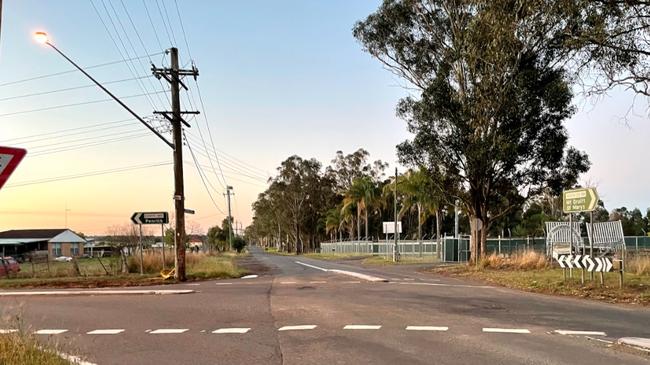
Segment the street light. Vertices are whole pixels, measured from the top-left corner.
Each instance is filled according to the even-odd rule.
[[[157,136],[167,144],[170,148],[174,149],[174,145],[170,142],[162,135],[147,123],[143,119],[103,86],[84,70],[50,42],[47,33],[42,31],[34,32],[34,39],[39,43],[47,45],[53,49],[98,86],[125,109],[134,117],[144,125]]]

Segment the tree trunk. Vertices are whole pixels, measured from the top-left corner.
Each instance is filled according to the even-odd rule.
[[[357,241],[360,241],[361,239],[360,234],[361,214],[360,208],[361,207],[357,206]]]
[[[441,223],[440,210],[438,207],[436,210],[436,237],[437,243],[436,247],[437,253],[438,258],[441,259],[442,257],[442,249],[441,244],[442,246],[441,233]]]
[[[418,211],[418,228],[417,233],[419,249],[419,256],[422,257],[423,253],[422,249],[421,232],[421,204],[418,203],[417,205]]]
[[[364,208],[365,222],[365,232],[366,242],[368,239],[369,232],[368,221],[368,211],[367,206],[365,210]]]

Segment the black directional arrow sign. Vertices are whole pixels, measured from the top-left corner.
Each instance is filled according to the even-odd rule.
[[[131,217],[131,221],[135,224],[165,224],[169,223],[169,217],[167,212],[135,212]]]

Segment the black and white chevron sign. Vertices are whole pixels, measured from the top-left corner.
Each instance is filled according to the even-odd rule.
[[[567,268],[571,269],[575,268],[580,269],[585,269],[590,272],[610,272],[613,266],[611,259],[607,257],[597,257],[593,258],[588,255],[558,255],[557,261],[561,268]]]

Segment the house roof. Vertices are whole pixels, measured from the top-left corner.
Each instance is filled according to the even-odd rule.
[[[24,230],[12,230],[0,232],[0,238],[23,239],[39,239],[48,240],[53,238],[67,230],[68,229],[28,229]]]
[[[79,236],[69,229],[30,229],[26,230],[12,230],[0,232],[0,241],[22,243],[42,241],[46,241],[55,243],[60,242],[76,243],[85,242],[83,238]]]

